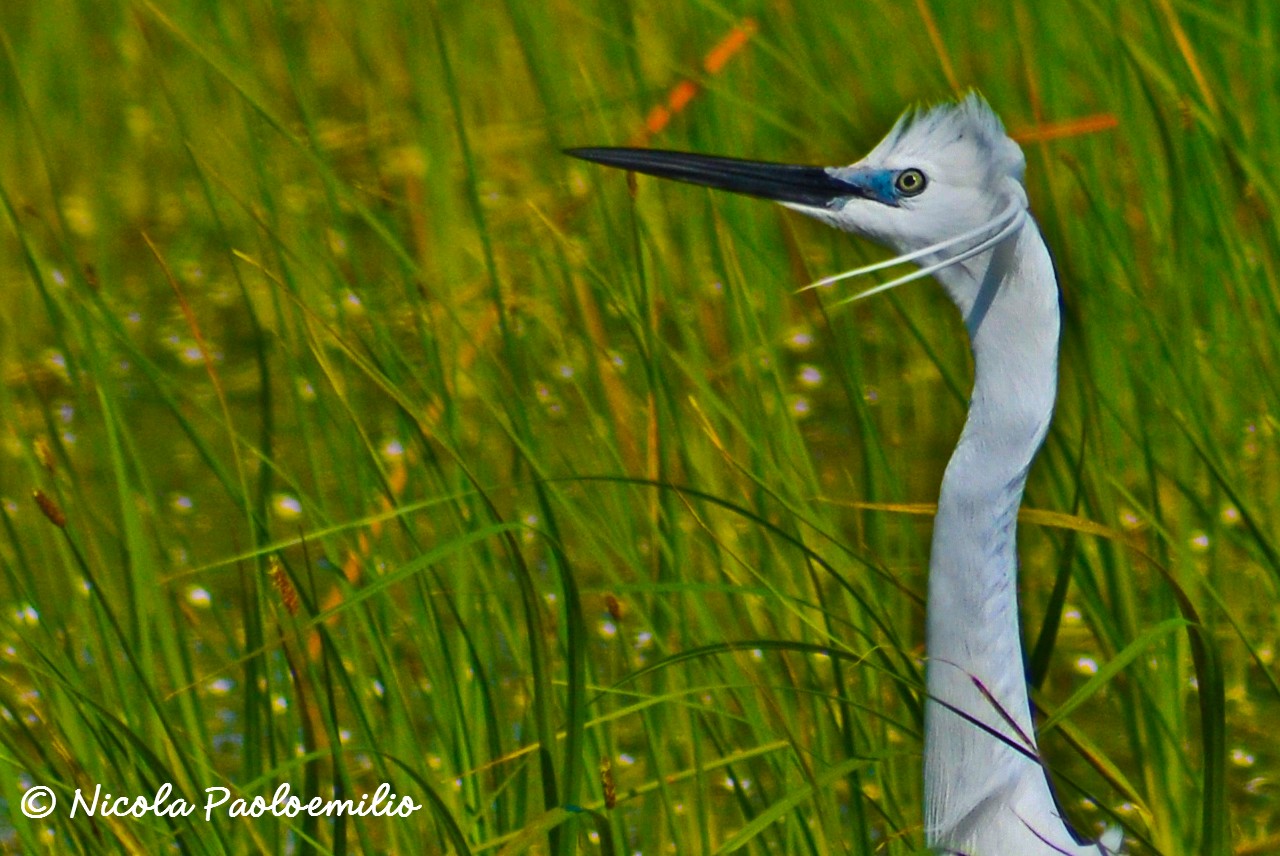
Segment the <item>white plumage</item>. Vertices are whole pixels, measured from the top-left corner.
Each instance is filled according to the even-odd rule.
[[[973,94],[958,103],[904,116],[863,160],[843,168],[800,167],[637,149],[576,149],[569,153],[605,164],[763,197],[893,248],[899,261],[915,261],[922,269],[889,285],[932,272],[961,312],[972,343],[975,376],[968,418],[943,478],[933,532],[927,605],[924,767],[924,815],[926,843],[939,852],[969,856],[1098,856],[1119,851],[1118,829],[1092,845],[1079,843],[1060,815],[1038,753],[1025,680],[1016,595],[1016,519],[1029,467],[1047,432],[1054,407],[1060,322],[1057,281],[1047,248],[1027,208],[1023,154],[985,102]],[[823,281],[829,282],[890,266],[882,262]]]

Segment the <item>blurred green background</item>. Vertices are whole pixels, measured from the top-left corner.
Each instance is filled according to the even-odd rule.
[[[970,371],[963,326],[939,289],[925,282],[835,310],[858,284],[796,294],[811,280],[883,257],[885,253],[772,205],[608,171],[561,156],[562,146],[634,143],[780,161],[837,164],[860,158],[906,107],[981,90],[1027,150],[1029,196],[1060,270],[1066,319],[1057,421],[1031,477],[1021,535],[1025,635],[1046,724],[1041,742],[1067,813],[1084,833],[1123,824],[1132,854],[1265,854],[1280,851],[1279,683],[1280,235],[1280,6],[1272,2],[937,2],[548,3],[18,0],[0,5],[0,523],[0,845],[13,853],[920,853],[920,666],[930,504],[964,414]],[[204,788],[358,799],[384,782],[424,807],[407,818],[68,817],[75,789],[150,796],[164,783],[203,808]],[[18,810],[30,786],[53,787],[59,808],[42,820]]]

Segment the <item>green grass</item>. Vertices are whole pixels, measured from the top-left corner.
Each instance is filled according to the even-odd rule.
[[[847,290],[794,293],[812,279],[883,256],[880,251],[765,203],[614,173],[561,156],[563,145],[628,143],[683,78],[700,88],[650,143],[761,159],[849,163],[875,144],[904,106],[981,89],[1016,134],[1087,116],[1115,117],[1115,128],[1026,143],[1029,195],[1061,272],[1066,318],[1057,422],[1032,474],[1022,535],[1024,621],[1045,714],[1042,744],[1071,818],[1087,832],[1121,823],[1133,854],[1266,854],[1280,849],[1280,674],[1280,227],[1280,21],[1271,2],[861,3],[835,15],[828,3],[322,3],[74,2],[0,5],[0,274],[0,846],[18,853],[304,852],[909,854],[920,852],[920,667],[929,510],[964,411],[970,372],[962,325],[938,288],[924,282],[836,311]],[[75,789],[150,796],[164,783],[203,807],[204,789],[357,798],[385,782],[425,807],[407,818],[68,817]],[[702,58],[746,18],[758,29],[715,74]],[[53,787],[59,808],[41,821],[17,810],[31,785]],[[617,803],[606,807],[603,758]]]

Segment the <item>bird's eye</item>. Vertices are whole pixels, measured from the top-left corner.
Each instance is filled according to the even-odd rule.
[[[920,170],[913,168],[902,170],[897,176],[894,183],[897,191],[904,196],[916,196],[926,188],[926,178]]]

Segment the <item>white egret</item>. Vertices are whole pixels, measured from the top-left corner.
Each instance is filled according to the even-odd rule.
[[[976,372],[967,419],[943,477],[933,531],[927,597],[924,762],[924,828],[927,845],[938,852],[968,856],[1098,856],[1119,851],[1120,832],[1113,828],[1097,843],[1081,843],[1063,819],[1038,752],[1027,689],[1016,594],[1016,519],[1031,462],[1047,433],[1055,401],[1060,321],[1058,285],[1051,257],[1029,210],[1023,176],[1026,159],[983,99],[972,94],[960,102],[905,115],[864,159],[845,168],[783,165],[683,153],[621,148],[578,148],[567,153],[596,163],[769,199],[896,250],[897,258],[830,279],[862,274],[901,262],[916,262],[921,269],[899,281],[933,274],[959,309],[970,337]]]

